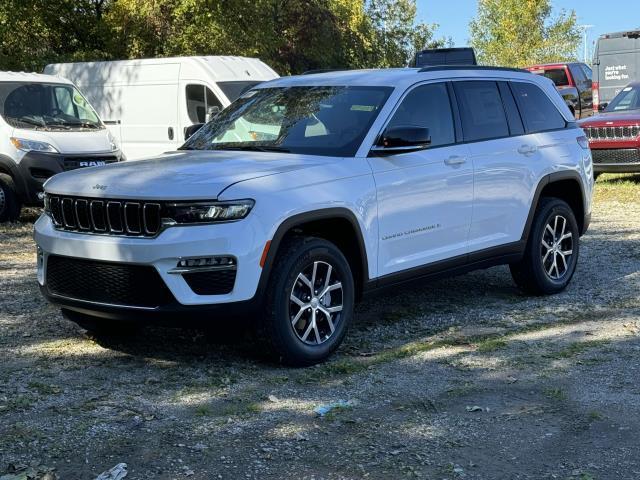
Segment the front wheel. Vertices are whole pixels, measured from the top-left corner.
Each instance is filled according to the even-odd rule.
[[[263,338],[268,341],[270,349],[284,363],[296,366],[307,366],[323,361],[339,346],[343,339],[353,315],[354,301],[354,282],[349,264],[340,250],[333,244],[323,239],[310,237],[295,237],[286,241],[279,251],[266,294],[265,314],[258,326]]]
[[[531,229],[524,256],[520,262],[510,265],[510,269],[515,282],[524,292],[537,295],[554,294],[564,290],[571,280],[576,268],[579,252],[579,230],[573,211],[566,202],[556,198],[543,198],[538,206]]]
[[[5,175],[0,175],[0,223],[9,221],[10,223],[18,220],[20,215],[21,207],[12,179]]]

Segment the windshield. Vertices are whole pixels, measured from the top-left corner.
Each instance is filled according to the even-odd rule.
[[[227,81],[225,82],[217,82],[218,87],[219,87],[230,102],[233,102],[237,99],[244,93],[253,87],[262,82],[256,81]]]
[[[64,130],[97,129],[104,128],[95,112],[86,100],[74,86],[66,84],[25,83],[13,82],[1,82],[0,87],[0,114],[8,124],[15,128],[41,130]]]
[[[551,68],[553,69],[534,70],[530,71],[535,74],[541,75],[552,80],[556,86],[568,86],[569,82],[565,68]]]
[[[353,156],[392,90],[390,87],[304,86],[306,87],[269,88],[253,90],[245,94],[202,128],[183,145],[182,149],[211,150],[245,149],[250,150],[276,150],[284,152],[330,156]]]
[[[640,86],[636,86],[632,87],[630,86],[623,89],[611,102],[604,110],[606,112],[616,112],[640,109]]]

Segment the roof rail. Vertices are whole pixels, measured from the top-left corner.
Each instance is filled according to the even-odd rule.
[[[300,75],[308,75],[313,74],[326,73],[340,71],[347,71],[351,69],[345,68],[330,68],[328,69],[316,69],[305,71]]]
[[[442,65],[440,66],[429,66],[421,68],[418,73],[438,71],[447,70],[485,70],[504,71],[508,71],[522,73],[532,73],[527,70],[517,68],[503,67],[480,65]]]

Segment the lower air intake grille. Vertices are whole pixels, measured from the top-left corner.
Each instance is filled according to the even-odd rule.
[[[640,149],[592,149],[592,156],[594,164],[629,164],[640,163]]]
[[[133,265],[101,262],[89,260],[57,256],[49,256],[47,261],[46,276],[47,288],[51,294],[79,300],[116,305],[153,308],[168,304],[175,299],[155,269],[150,266]]]
[[[184,273],[183,277],[191,289],[198,295],[221,295],[230,293],[233,289],[236,276],[236,269],[228,269],[215,271]]]

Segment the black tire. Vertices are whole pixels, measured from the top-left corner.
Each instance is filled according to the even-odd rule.
[[[0,223],[5,222],[14,222],[18,220],[20,216],[21,206],[13,181],[8,175],[0,175]]]
[[[62,309],[62,315],[67,319],[75,323],[82,328],[89,334],[99,337],[104,336],[133,336],[139,331],[140,326],[131,321],[114,321],[84,314],[70,310]]]
[[[264,316],[256,319],[259,338],[266,342],[267,349],[283,363],[293,366],[306,366],[318,363],[328,358],[342,342],[353,316],[355,293],[353,276],[348,262],[340,250],[332,243],[323,239],[311,237],[292,237],[284,242],[278,252],[270,278],[265,297]],[[314,294],[309,286],[299,279],[302,273],[308,281],[310,269],[317,269],[315,286],[319,292]],[[335,314],[328,313],[332,319],[330,323],[322,310],[339,308],[337,302],[341,302],[342,310]],[[318,297],[328,283],[337,288],[323,297]],[[304,309],[291,299],[292,295],[303,300],[309,307]],[[329,282],[325,283],[328,270],[330,264]],[[317,322],[314,328],[312,320],[314,313]],[[305,288],[309,294],[309,299],[305,295]],[[339,281],[342,287],[336,287]],[[305,332],[309,336],[304,340]],[[331,325],[334,329],[331,334]],[[295,318],[299,319],[293,324]]]
[[[512,277],[520,289],[526,293],[536,295],[547,295],[557,293],[565,289],[570,282],[575,271],[579,255],[579,230],[574,213],[567,203],[557,198],[541,198],[536,211],[524,255],[522,261],[510,265]],[[546,227],[556,219],[566,219],[565,235],[570,232],[572,238],[563,240],[557,244],[557,250],[545,248],[543,241],[548,245],[553,246],[562,235],[553,233]],[[557,231],[562,225],[562,221],[558,220]],[[570,255],[565,255],[556,251],[565,253],[571,251]],[[554,270],[553,261],[557,265]],[[565,259],[563,263],[561,256]]]

